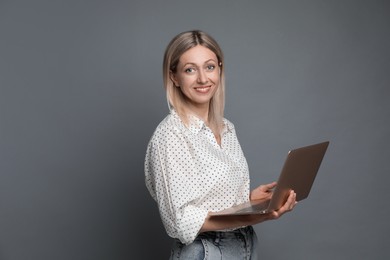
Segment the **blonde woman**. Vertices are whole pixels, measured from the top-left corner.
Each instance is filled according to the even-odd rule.
[[[292,210],[296,203],[295,192],[291,192],[284,206],[277,211],[262,215],[227,216],[211,217],[208,213],[222,210],[237,204],[256,199],[269,199],[276,182],[260,186],[250,192],[250,183],[247,163],[237,138],[234,125],[224,117],[225,82],[223,53],[216,41],[204,32],[195,30],[181,33],[172,39],[165,52],[163,64],[163,76],[170,113],[157,127],[148,145],[145,161],[145,169],[146,185],[152,197],[157,203],[162,221],[167,232],[174,240],[170,259],[256,259],[257,238],[252,225],[268,220],[276,219],[285,213]]]

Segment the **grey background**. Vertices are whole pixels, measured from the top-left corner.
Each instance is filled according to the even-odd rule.
[[[144,186],[143,161],[147,143],[156,126],[168,112],[161,77],[162,54],[169,40],[180,31],[198,28],[210,33],[219,41],[226,55],[227,89],[226,117],[234,122],[251,171],[252,187],[272,181],[277,177],[288,149],[329,139],[331,144],[309,198],[298,205],[295,211],[279,220],[260,224],[256,228],[259,238],[259,250],[265,259],[384,259],[390,257],[388,247],[390,226],[388,220],[389,155],[390,11],[389,1],[136,1],[132,0],[96,1],[60,1],[56,0],[16,1],[1,0],[0,6],[0,260],[83,259],[167,259],[171,242],[161,224],[156,207]]]

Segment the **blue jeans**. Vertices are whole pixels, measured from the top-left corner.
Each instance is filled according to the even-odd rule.
[[[207,232],[199,234],[192,244],[187,245],[183,244],[177,239],[174,240],[170,260],[245,260],[257,260],[257,253],[256,249],[257,245],[257,237],[251,225],[250,227],[241,228],[233,231],[223,232]]]

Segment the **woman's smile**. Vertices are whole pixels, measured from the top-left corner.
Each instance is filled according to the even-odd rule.
[[[200,93],[208,93],[211,89],[211,85],[207,86],[201,86],[195,87],[195,90]]]

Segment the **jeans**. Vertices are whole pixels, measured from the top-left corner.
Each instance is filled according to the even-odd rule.
[[[199,234],[192,244],[187,245],[183,244],[177,239],[174,240],[170,260],[246,260],[257,260],[257,253],[256,249],[257,245],[257,237],[251,225],[250,227],[241,228],[233,231],[223,232],[207,232]]]

